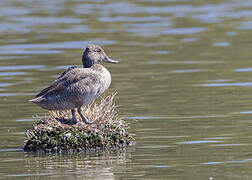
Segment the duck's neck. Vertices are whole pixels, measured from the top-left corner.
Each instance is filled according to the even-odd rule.
[[[94,61],[91,60],[83,55],[82,59],[83,67],[84,68],[90,68],[93,64],[94,66]]]

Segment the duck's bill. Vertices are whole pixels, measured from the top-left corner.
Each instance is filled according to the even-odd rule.
[[[102,61],[112,63],[119,63],[119,61],[117,60],[113,60],[107,57]]]

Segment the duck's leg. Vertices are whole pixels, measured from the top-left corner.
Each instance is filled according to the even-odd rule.
[[[85,124],[90,124],[92,122],[89,122],[87,118],[81,113],[81,108],[80,106],[77,110],[83,122],[87,123]]]
[[[75,109],[71,109],[72,118],[73,122],[73,124],[77,124],[77,120],[75,112],[77,111]]]

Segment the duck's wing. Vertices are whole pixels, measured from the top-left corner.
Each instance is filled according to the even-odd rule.
[[[68,72],[73,69],[77,68],[79,67],[75,65],[73,66],[72,66],[67,69],[63,72],[61,74],[58,78],[59,79],[62,77]]]
[[[37,97],[42,96],[54,90],[58,90],[62,88],[64,88],[65,84],[64,86],[64,82],[63,79],[69,79],[63,76],[67,75],[66,74],[74,69],[78,68],[79,67],[75,65],[75,66],[70,67],[63,72],[61,74],[50,86],[44,89],[34,97]]]

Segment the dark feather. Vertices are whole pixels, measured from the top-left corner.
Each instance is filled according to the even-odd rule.
[[[48,87],[44,89],[34,97],[37,97],[42,96],[50,92],[50,91],[62,88],[63,84],[58,82],[61,80],[59,79],[62,79],[65,74],[70,71],[76,68],[78,68],[78,66],[74,65],[76,66],[69,67],[68,69],[61,73],[61,75],[55,80],[53,84]]]

